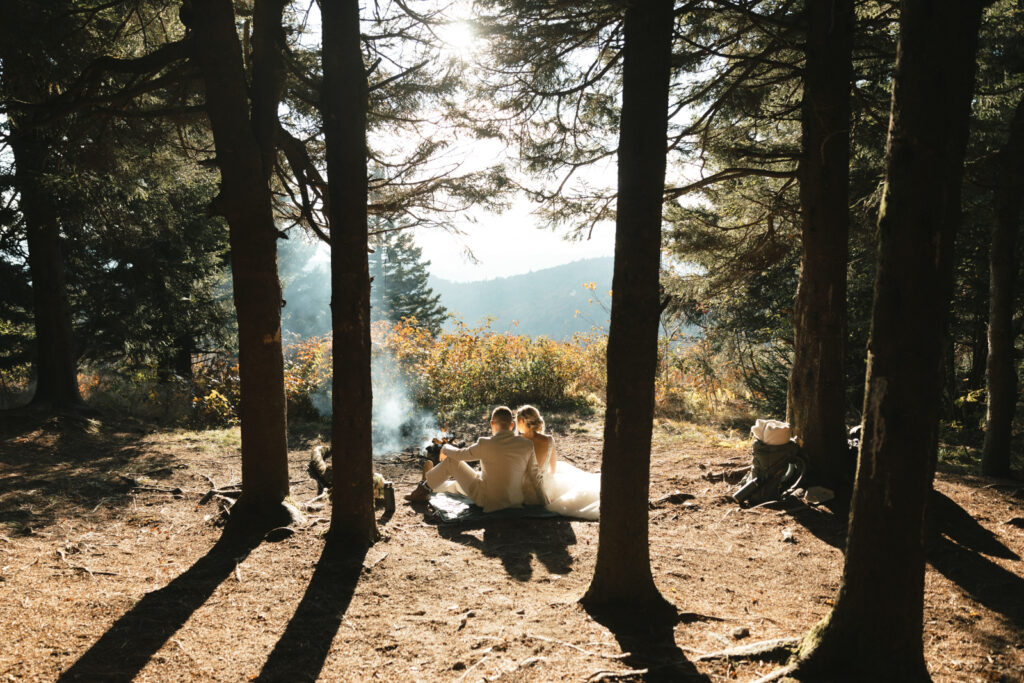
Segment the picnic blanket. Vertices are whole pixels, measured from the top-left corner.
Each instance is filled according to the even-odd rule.
[[[429,506],[441,522],[447,524],[496,520],[536,518],[551,518],[562,517],[558,514],[540,505],[527,505],[517,508],[507,508],[488,513],[484,512],[482,508],[474,504],[469,497],[455,493],[441,492],[430,495]]]

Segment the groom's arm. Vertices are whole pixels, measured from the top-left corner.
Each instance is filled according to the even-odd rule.
[[[456,461],[466,461],[479,460],[480,456],[479,447],[481,443],[479,440],[474,444],[463,448],[458,448],[447,443],[442,447],[441,452],[449,459]]]

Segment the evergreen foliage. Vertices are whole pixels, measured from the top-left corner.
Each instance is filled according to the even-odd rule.
[[[446,310],[428,283],[430,262],[422,260],[422,250],[416,246],[413,235],[407,231],[382,231],[371,237],[374,252],[369,255],[371,286],[371,321],[398,322],[405,318],[415,318],[419,326],[428,329],[436,335],[447,315]],[[299,235],[279,242],[280,267],[285,303],[281,313],[284,333],[303,338],[326,335],[331,331],[330,314],[330,276],[327,262],[319,257],[318,247]]]
[[[413,318],[424,328],[437,335],[446,316],[446,310],[440,303],[440,296],[434,293],[428,284],[430,262],[422,259],[422,251],[416,244],[410,232],[402,230],[383,230],[369,240],[374,250],[369,259],[371,283],[371,321],[383,320],[397,322],[407,318]]]

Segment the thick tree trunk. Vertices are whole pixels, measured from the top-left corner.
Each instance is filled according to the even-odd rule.
[[[332,450],[335,462],[331,532],[363,545],[375,542],[377,534],[372,491],[372,407],[367,204],[368,200],[366,126],[368,89],[361,48],[358,0],[322,0],[323,60],[324,77],[322,99],[329,184],[333,347]]]
[[[982,473],[993,476],[1007,476],[1010,471],[1011,428],[1017,401],[1017,377],[1015,364],[1013,319],[1014,305],[1014,282],[1017,274],[1016,243],[1021,219],[1022,199],[1024,195],[1024,99],[1021,99],[1014,114],[1008,139],[999,156],[999,184],[995,192],[996,221],[993,227],[990,255],[990,292],[987,373],[987,424],[982,459]]]
[[[261,147],[249,117],[249,97],[231,0],[210,0],[190,4],[190,27],[194,32],[194,61],[199,68],[205,85],[207,110],[211,124],[221,176],[220,193],[210,209],[228,219],[235,303],[238,321],[241,401],[242,477],[243,493],[232,512],[233,523],[251,531],[290,521],[295,511],[283,503],[289,492],[286,421],[280,317],[281,289],[277,271],[276,252],[277,232],[273,217],[271,198]],[[253,72],[254,90],[262,79],[273,75]],[[263,105],[276,111],[276,103]],[[257,33],[269,27],[256,25]]]
[[[846,412],[844,361],[846,333],[847,247],[849,224],[849,141],[852,64],[853,0],[824,0],[806,3],[805,17],[807,32],[802,111],[802,157],[799,168],[802,233],[802,265],[794,312],[794,356],[788,391],[788,417],[808,459],[811,478],[838,489],[849,476],[843,469],[847,450],[845,418]]]
[[[78,385],[78,369],[74,350],[71,315],[65,279],[65,268],[55,199],[44,185],[48,162],[54,154],[47,141],[47,134],[36,125],[31,115],[12,114],[10,122],[11,134],[9,140],[15,162],[14,183],[19,195],[19,208],[25,225],[29,257],[29,267],[33,290],[34,324],[36,339],[36,388],[30,406],[44,410],[76,410],[85,406]],[[18,78],[15,64],[5,59],[5,64],[10,72],[5,75],[9,81]]]
[[[671,0],[654,0],[627,5],[625,20],[623,96],[618,155],[618,202],[612,304],[607,360],[608,364],[607,406],[602,459],[601,512],[598,555],[593,580],[582,602],[588,610],[642,614],[645,620],[675,612],[656,589],[650,569],[648,518],[649,473],[659,317],[659,277],[662,199],[666,158],[667,108],[673,17]]]
[[[799,676],[809,679],[893,681],[929,680],[922,643],[924,561],[923,530],[925,506],[934,473],[944,345],[952,280],[952,245],[960,214],[960,194],[981,2],[934,3],[929,0],[903,0],[887,151],[887,178],[879,218],[878,262],[869,346],[863,431],[842,582],[833,611],[804,639]]]

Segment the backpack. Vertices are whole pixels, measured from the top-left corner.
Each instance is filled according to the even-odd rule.
[[[740,483],[740,487],[731,495],[743,508],[781,500],[791,493],[798,485],[806,470],[806,463],[800,455],[798,444],[794,441],[779,445],[769,445],[755,438],[752,447],[752,467]]]

